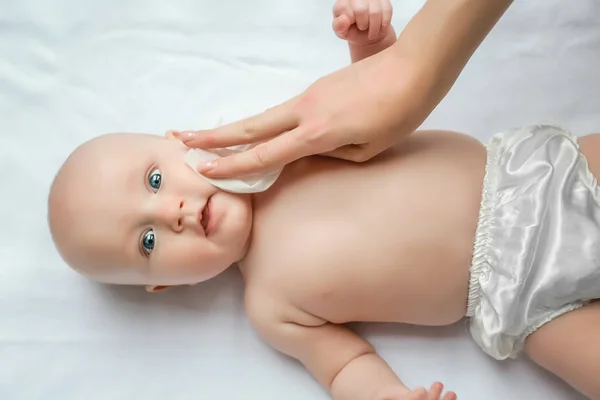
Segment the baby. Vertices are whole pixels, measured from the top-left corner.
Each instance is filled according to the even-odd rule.
[[[255,194],[236,194],[222,190],[201,177],[183,161],[188,149],[171,135],[117,134],[103,135],[80,146],[69,156],[54,180],[49,197],[49,224],[56,247],[68,265],[91,279],[108,284],[143,285],[151,292],[206,281],[236,264],[245,282],[245,305],[249,319],[262,337],[276,349],[299,360],[336,400],[435,399],[442,397],[442,384],[436,383],[429,389],[409,390],[368,342],[343,325],[355,321],[447,325],[469,316],[472,337],[485,353],[499,360],[525,354],[590,398],[600,399],[600,301],[600,247],[600,194],[595,177],[600,175],[600,134],[577,138],[557,126],[532,126],[498,133],[486,147],[468,135],[444,131],[421,131],[367,163],[358,164],[322,157],[308,157],[287,166],[270,189]],[[366,30],[356,30],[354,2],[336,2],[334,31],[348,40],[353,62],[389,47],[397,37],[385,12],[383,19],[372,6]],[[456,398],[450,391],[443,399]]]

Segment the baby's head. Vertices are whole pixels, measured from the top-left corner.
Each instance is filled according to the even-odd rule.
[[[49,195],[49,224],[53,239],[60,254],[73,269],[99,282],[115,284],[144,285],[151,291],[177,285],[191,285],[214,277],[245,256],[250,236],[252,223],[251,196],[227,193],[211,185],[185,164],[184,157],[188,149],[180,142],[169,137],[141,134],[109,134],[91,140],[78,147],[67,159],[56,176]]]

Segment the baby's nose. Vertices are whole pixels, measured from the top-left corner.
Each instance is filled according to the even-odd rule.
[[[175,200],[171,199],[171,201],[167,201],[162,204],[159,208],[159,212],[158,219],[167,227],[172,230],[176,232],[180,232],[183,228],[184,218],[185,218],[184,211],[185,202],[182,200]]]

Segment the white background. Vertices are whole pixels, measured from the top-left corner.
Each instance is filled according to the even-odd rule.
[[[88,282],[65,267],[54,250],[46,224],[46,196],[52,177],[66,156],[83,141],[106,132],[119,131],[161,133],[168,129],[212,127],[221,117],[230,120],[257,112],[299,93],[317,78],[348,64],[349,57],[345,43],[336,38],[331,29],[331,0],[173,0],[169,1],[115,0],[0,0],[0,222],[0,399],[252,399],[320,400],[329,397],[298,363],[275,352],[258,339],[243,314],[241,280],[234,269],[205,284],[152,296],[137,288],[105,287]],[[595,0],[518,0],[482,45],[446,99],[425,123],[425,127],[461,130],[484,140],[497,131],[521,124],[556,122],[569,127],[578,135],[600,130],[600,4]],[[526,360],[497,362],[484,355],[469,338],[465,321],[451,327],[425,329],[395,325],[358,325],[406,383],[412,387],[442,380],[463,399],[580,399],[570,389]],[[415,0],[396,0],[393,23],[399,32],[424,2]]]

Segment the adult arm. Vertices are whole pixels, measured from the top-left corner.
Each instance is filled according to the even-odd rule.
[[[308,155],[321,154],[359,162],[368,160],[409,135],[423,122],[446,95],[475,51],[511,4],[513,0],[428,0],[407,25],[393,45],[378,53],[319,79],[297,96],[260,114],[211,130],[179,132],[180,138],[188,147],[211,148],[262,142],[248,151],[227,157],[199,166],[199,171],[209,177],[218,178],[246,175],[279,167]]]

